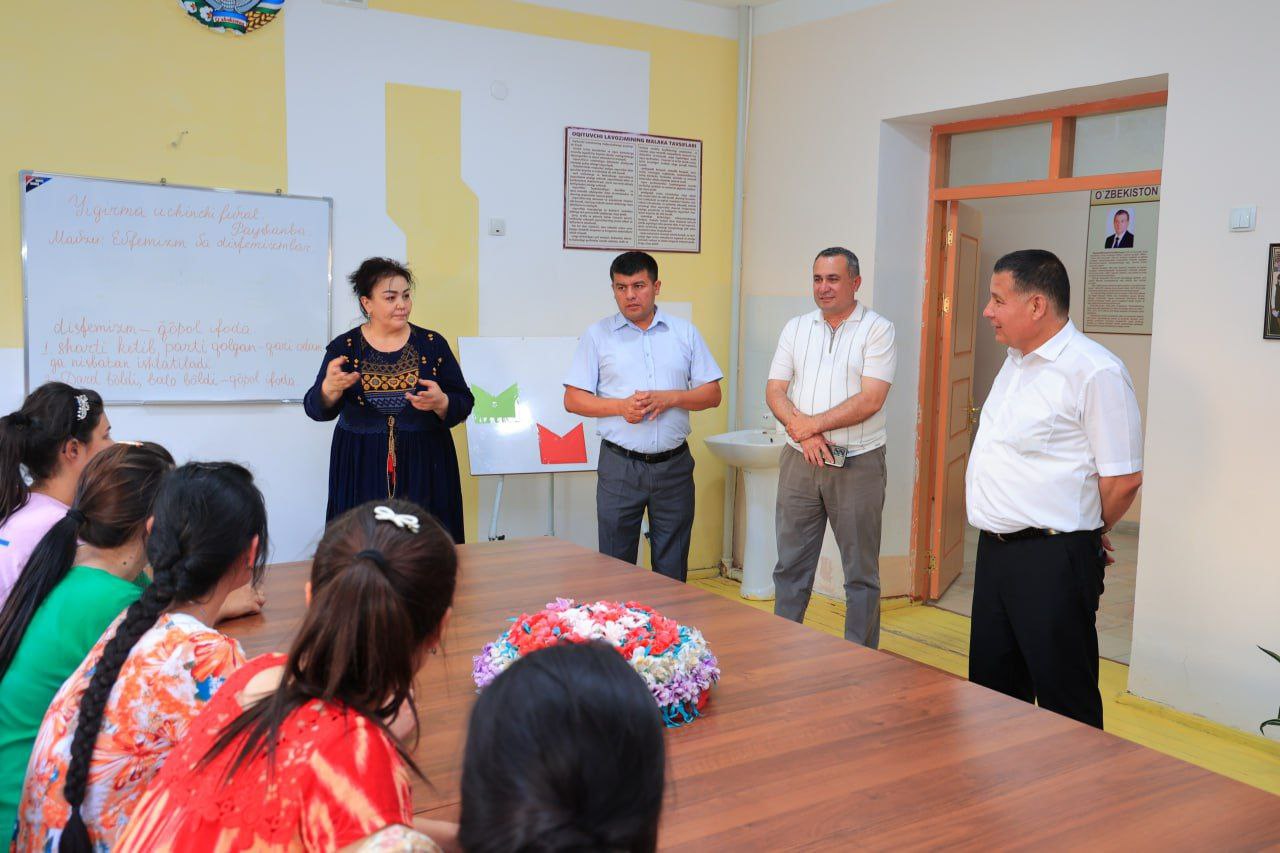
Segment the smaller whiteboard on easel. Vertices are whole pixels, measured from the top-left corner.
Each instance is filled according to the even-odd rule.
[[[459,354],[462,371],[477,400],[466,426],[471,475],[533,474],[596,470],[600,448],[594,420],[566,412],[563,406],[564,380],[578,343],[574,337],[460,337]]]

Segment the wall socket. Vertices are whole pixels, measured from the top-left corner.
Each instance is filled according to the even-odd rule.
[[[501,237],[506,235],[506,225],[504,219],[496,218],[490,218],[488,232],[489,236]]]

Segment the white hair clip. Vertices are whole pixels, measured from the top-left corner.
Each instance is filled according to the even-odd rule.
[[[89,412],[90,406],[88,398],[86,394],[79,394],[74,397],[77,405],[76,421],[84,421]]]
[[[400,528],[409,530],[415,534],[419,532],[419,520],[416,516],[408,514],[397,514],[391,507],[380,505],[374,508],[374,516],[376,520],[390,522]]]

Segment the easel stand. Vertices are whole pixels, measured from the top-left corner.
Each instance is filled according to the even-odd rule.
[[[489,541],[505,540],[505,534],[498,535],[498,522],[506,475],[498,475],[498,481],[495,491],[488,537]],[[548,478],[549,488],[547,506],[547,536],[555,536],[555,485],[554,472],[548,472]]]

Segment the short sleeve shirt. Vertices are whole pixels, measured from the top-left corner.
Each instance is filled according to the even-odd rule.
[[[983,407],[966,472],[966,502],[969,522],[978,529],[1005,534],[1031,527],[1069,532],[1094,530],[1103,526],[1099,478],[1126,475],[1143,470],[1141,415],[1131,377],[1120,359],[1081,332],[1069,321],[1056,335],[1031,353],[1010,350]]]
[[[618,313],[593,324],[580,339],[564,384],[608,399],[624,399],[641,390],[687,390],[720,380],[723,375],[696,327],[691,323],[657,309],[648,329],[641,329]],[[636,452],[655,453],[673,449],[685,441],[691,430],[689,411],[672,407],[652,420],[630,425],[621,415],[596,419],[597,433],[604,439]]]
[[[81,814],[92,839],[99,848],[111,849],[147,784],[160,769],[174,745],[184,736],[191,721],[246,658],[238,643],[183,612],[164,615],[140,637],[121,668],[105,708],[91,763]],[[44,717],[32,751],[19,810],[18,850],[56,850],[70,812],[62,787],[71,761],[71,747],[78,725],[80,705],[105,648],[121,622],[117,619],[59,690]]]
[[[864,376],[892,383],[896,369],[895,331],[891,322],[859,302],[851,315],[834,330],[818,310],[790,319],[783,330],[769,371],[769,379],[788,382],[788,399],[802,414],[813,415],[828,411],[861,391]],[[848,448],[849,455],[858,455],[884,446],[887,440],[885,411],[881,410],[861,423],[824,432],[827,442]],[[789,443],[798,448],[799,444],[788,439]]]
[[[69,507],[56,499],[40,493],[32,492],[25,503],[0,524],[0,607],[2,607],[34,549],[47,532],[66,514]]]
[[[242,712],[241,697],[253,676],[285,663],[284,655],[268,654],[250,660],[228,680],[195,720],[142,797],[116,845],[115,851],[169,851],[244,850],[267,851],[336,850],[368,837],[389,825],[413,825],[412,798],[407,768],[390,737],[368,718],[338,703],[313,700],[294,711],[281,725],[272,771],[263,753],[244,763],[228,779],[227,772],[241,742],[235,741],[206,765],[197,766],[226,726]]]

